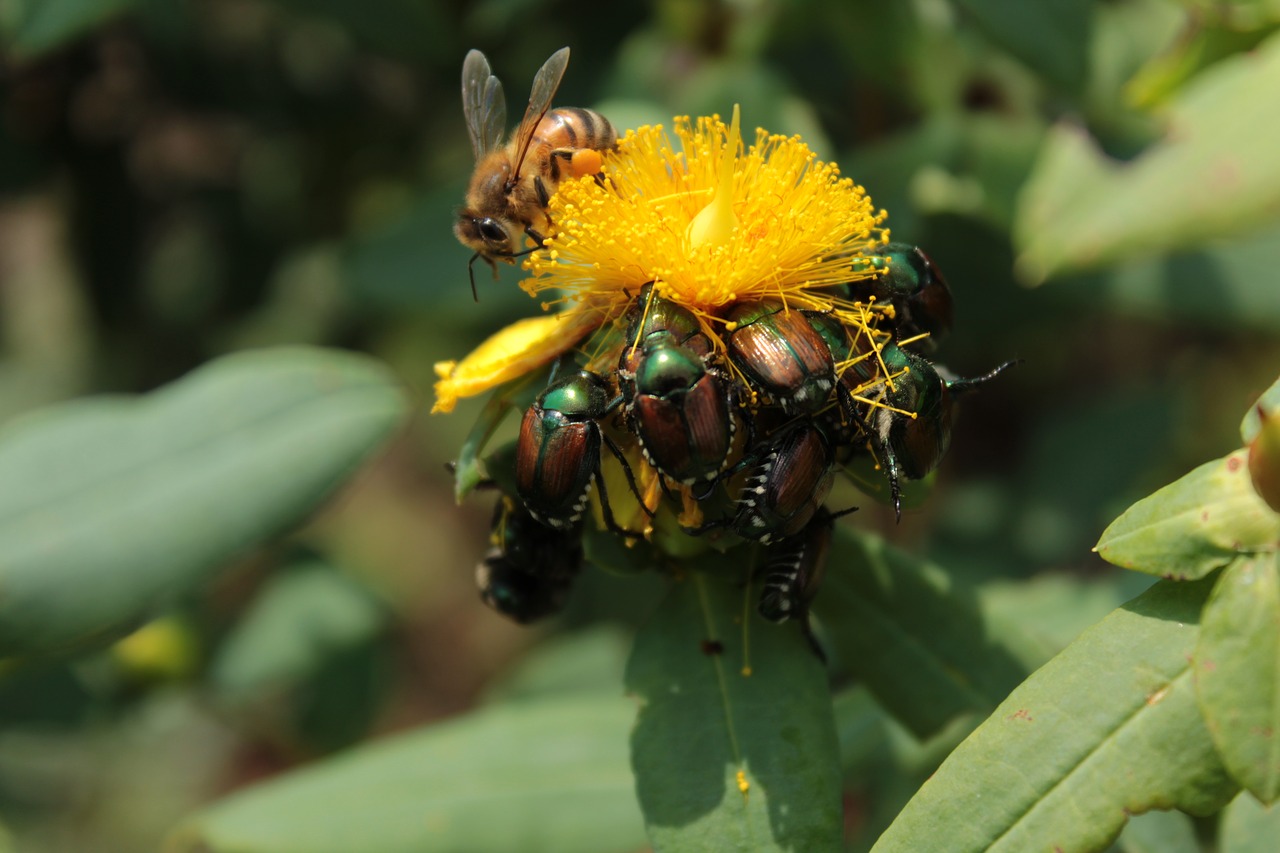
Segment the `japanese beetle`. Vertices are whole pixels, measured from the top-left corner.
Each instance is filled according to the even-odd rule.
[[[825,662],[825,654],[811,632],[809,609],[823,578],[835,520],[840,515],[821,508],[801,532],[770,545],[765,550],[763,563],[758,573],[763,583],[757,611],[769,622],[781,623],[793,618],[799,622],[803,634],[817,656]]]
[[[825,558],[831,542],[834,515],[824,509],[817,513],[800,533],[780,540],[767,547],[764,553],[764,561],[758,572],[763,582],[758,611],[763,618],[774,623],[782,623],[791,618],[805,618],[825,571]]]
[[[696,316],[688,308],[654,293],[653,282],[648,282],[642,288],[638,297],[628,309],[625,345],[618,368],[622,375],[634,375],[646,345],[655,345],[660,341],[667,341],[688,348],[700,357],[709,356],[712,346]]]
[[[835,453],[833,444],[825,431],[814,422],[802,421],[782,428],[769,437],[767,444],[743,460],[757,466],[747,479],[738,501],[738,509],[730,524],[732,530],[744,538],[767,544],[777,539],[793,536],[805,527],[820,509],[834,482],[835,470]]]
[[[850,299],[867,303],[871,298],[893,305],[896,317],[893,325],[898,341],[924,334],[928,336],[910,344],[923,352],[931,354],[953,326],[954,314],[953,298],[948,284],[930,257],[919,247],[902,243],[888,243],[877,254],[876,268],[882,271],[878,277],[850,283],[848,287]]]
[[[732,308],[727,318],[733,329],[724,336],[729,357],[750,383],[786,411],[791,413],[812,414],[826,406],[836,382],[834,357],[826,331],[815,327],[815,323],[824,325],[836,319],[816,312],[786,309],[778,302],[767,300],[753,303],[740,303]]]
[[[657,471],[687,486],[702,480],[713,480],[723,467],[731,446],[734,429],[731,399],[722,378],[705,363],[711,347],[695,318],[687,309],[652,294],[648,284],[632,307],[628,335],[619,363],[619,380],[631,425],[646,458]]]
[[[489,607],[521,624],[532,622],[562,609],[570,587],[583,564],[582,530],[580,525],[564,529],[555,529],[539,523],[517,502],[503,496],[497,501],[492,526],[493,546],[476,568],[476,578],[482,599]]]
[[[516,490],[531,515],[540,522],[556,529],[567,529],[578,523],[586,509],[589,489],[593,481],[598,482],[605,524],[614,532],[624,533],[613,520],[600,467],[602,443],[610,448],[622,464],[634,491],[635,485],[631,471],[619,449],[602,431],[599,422],[621,404],[621,397],[612,400],[606,380],[598,374],[579,369],[570,375],[554,380],[538,396],[526,412],[521,424],[516,451]]]
[[[885,381],[883,402],[887,405],[874,407],[865,425],[873,440],[873,446],[887,470],[895,510],[900,513],[900,493],[899,478],[921,479],[937,467],[949,446],[955,414],[954,399],[976,389],[1016,362],[1006,362],[984,375],[969,379],[947,378],[922,355],[891,343],[884,346],[880,354],[891,380]],[[856,365],[853,371],[866,371]]]
[[[722,380],[704,366],[702,360],[691,349],[664,341],[646,346],[634,379],[627,385],[631,398],[629,409],[634,430],[646,458],[655,469],[685,485],[691,485],[700,480],[713,480],[723,467],[731,446],[734,427],[729,399]]]

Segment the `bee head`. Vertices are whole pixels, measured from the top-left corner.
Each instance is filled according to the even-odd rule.
[[[455,234],[462,243],[488,259],[496,257],[509,258],[514,255],[515,240],[505,223],[493,217],[478,215],[466,210],[462,210],[454,228]]]

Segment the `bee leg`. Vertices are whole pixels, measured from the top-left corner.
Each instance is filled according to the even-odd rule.
[[[535,175],[533,181],[536,194],[540,206],[544,209],[548,206],[551,197],[551,193],[540,175]]]
[[[471,288],[473,295],[473,300],[478,303],[478,297],[474,275],[474,264],[476,260],[482,258],[491,267],[494,281],[498,280],[498,269],[495,261],[491,257],[483,256],[477,251],[471,258],[468,264],[468,270]]]
[[[566,159],[568,163],[568,172],[572,177],[578,178],[593,174],[599,180],[603,163],[603,157],[599,150],[592,148],[574,148],[572,149],[558,149],[553,151],[553,155]]]

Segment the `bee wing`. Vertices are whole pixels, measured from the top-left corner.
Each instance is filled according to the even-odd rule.
[[[566,69],[570,53],[569,47],[564,47],[552,54],[537,73],[532,86],[529,102],[523,118],[515,134],[515,149],[518,153],[515,160],[517,164],[515,177],[517,178],[537,126],[548,110]]]
[[[482,52],[473,49],[469,51],[464,61],[462,75],[462,96],[465,120],[475,156],[477,160],[500,145],[506,122],[505,100],[500,81],[491,72],[490,65]]]

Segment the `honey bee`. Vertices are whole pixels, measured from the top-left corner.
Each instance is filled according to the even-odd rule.
[[[460,211],[453,230],[462,243],[475,251],[468,266],[473,294],[476,298],[473,263],[481,257],[497,272],[496,260],[514,263],[523,234],[541,244],[551,224],[545,208],[563,178],[598,174],[602,161],[601,152],[614,148],[618,135],[607,119],[593,110],[571,107],[549,108],[566,68],[570,52],[567,46],[552,54],[535,76],[527,109],[519,126],[504,145],[501,140],[505,127],[505,102],[500,81],[493,75],[485,55],[472,49],[465,58],[462,75],[462,96],[465,120],[477,163],[467,191],[465,207]]]

